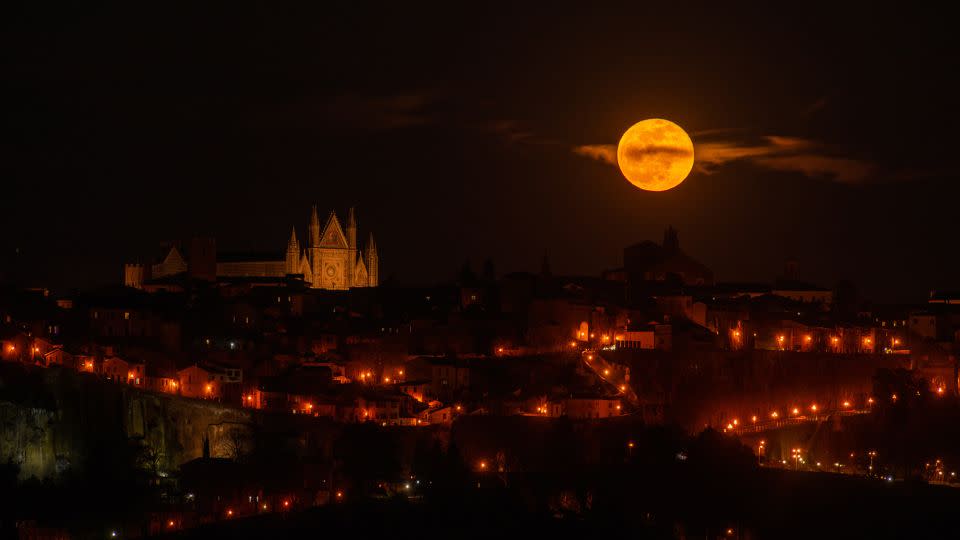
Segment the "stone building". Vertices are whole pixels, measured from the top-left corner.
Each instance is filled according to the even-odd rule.
[[[161,255],[154,264],[126,264],[124,270],[124,284],[129,287],[152,290],[169,289],[171,281],[181,277],[208,281],[244,279],[270,280],[299,279],[311,288],[342,290],[354,287],[376,287],[379,283],[379,258],[373,234],[369,234],[364,249],[360,248],[357,238],[358,230],[354,209],[350,207],[345,228],[332,210],[321,226],[317,208],[313,205],[308,228],[307,242],[302,245],[293,226],[285,251],[274,253],[218,253],[213,238],[193,238],[186,248],[173,244],[164,247]]]

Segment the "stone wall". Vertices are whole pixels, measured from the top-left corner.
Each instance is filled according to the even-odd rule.
[[[40,479],[52,478],[84,463],[91,452],[105,444],[125,444],[131,439],[141,441],[155,453],[158,470],[173,472],[184,462],[203,456],[204,437],[209,438],[211,455],[215,457],[231,457],[230,433],[233,428],[248,430],[255,421],[250,412],[222,406],[214,402],[191,399],[145,391],[125,385],[111,383],[93,375],[60,368],[39,369],[6,362],[0,364],[0,461],[11,461],[19,466],[21,479],[33,477]]]

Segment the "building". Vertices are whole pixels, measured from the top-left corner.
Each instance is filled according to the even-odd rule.
[[[285,251],[273,253],[218,253],[214,238],[192,238],[186,249],[176,244],[165,245],[154,265],[126,264],[124,268],[124,284],[129,287],[148,290],[177,290],[178,284],[170,278],[184,277],[205,281],[247,279],[280,281],[292,277],[300,280],[311,288],[341,290],[357,287],[376,287],[379,283],[379,258],[373,234],[369,234],[365,247],[361,249],[357,239],[358,229],[354,209],[349,210],[345,228],[334,211],[329,214],[322,227],[315,205],[311,213],[306,244],[300,245],[295,226],[291,232]]]
[[[179,392],[184,396],[198,398],[223,398],[227,385],[233,385],[238,388],[242,381],[242,369],[220,366],[209,363],[195,364],[177,371]]]
[[[676,279],[679,284],[700,286],[713,284],[713,274],[711,270],[685,253],[680,249],[677,231],[670,226],[665,231],[662,245],[647,241],[632,245],[624,249],[624,273],[629,283],[658,282],[666,282]]]
[[[564,400],[564,408],[567,416],[574,419],[606,418],[621,415],[622,406],[619,398],[589,394],[575,395]]]

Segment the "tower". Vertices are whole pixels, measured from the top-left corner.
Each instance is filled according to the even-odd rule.
[[[794,281],[799,281],[800,277],[799,266],[799,260],[792,258],[790,258],[785,261],[784,270],[784,279]]]
[[[320,241],[320,225],[317,210],[317,206],[313,205],[312,207],[309,228],[309,247],[312,248],[318,246]]]
[[[664,233],[663,249],[671,253],[679,251],[679,241],[677,231],[672,226],[668,226]]]
[[[373,235],[371,231],[366,248],[366,267],[368,274],[368,286],[374,287],[379,285],[379,259]]]
[[[355,279],[355,265],[357,258],[357,225],[354,207],[350,207],[348,214],[346,227],[348,250],[349,248],[346,271],[347,271],[346,282],[347,287],[353,286],[366,285],[353,282]]]
[[[317,280],[317,273],[320,262],[320,251],[319,247],[320,241],[320,228],[319,219],[317,211],[317,205],[312,206],[309,228],[309,244],[307,250],[307,256],[312,277]],[[317,286],[314,282],[313,286]]]
[[[216,249],[216,242],[214,237],[195,237],[190,239],[187,264],[188,275],[192,279],[206,281],[215,281],[217,276]]]
[[[296,236],[295,227],[292,227],[291,234],[287,247],[285,263],[285,272],[287,275],[299,273],[298,269],[300,260],[300,247]]]

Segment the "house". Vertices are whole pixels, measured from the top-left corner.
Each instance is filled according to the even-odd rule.
[[[422,422],[433,425],[440,424],[451,424],[454,418],[454,409],[450,406],[442,406],[438,407],[432,408],[426,410],[421,413],[420,418]]]
[[[163,368],[153,364],[148,364],[145,370],[145,388],[153,391],[166,393],[179,394],[180,390],[179,378],[177,372],[171,368]]]
[[[120,383],[125,383],[138,386],[145,385],[145,368],[144,364],[132,363],[115,356],[105,358],[102,364],[102,375],[109,380]]]
[[[182,369],[177,372],[178,381],[181,394],[187,397],[210,399],[217,398],[221,400],[224,396],[224,391],[230,386],[238,387],[242,382],[242,370],[238,368],[227,367],[209,363],[195,364]]]
[[[578,395],[574,395],[564,400],[564,408],[567,416],[576,419],[590,419],[614,417],[622,414],[622,406],[619,398],[590,394],[582,394]]]
[[[418,402],[422,402],[425,400],[427,393],[430,388],[431,383],[429,380],[419,380],[405,381],[396,385],[398,391],[411,397]]]
[[[431,363],[431,379],[430,390],[432,396],[440,396],[447,397],[460,390],[469,388],[470,384],[470,371],[468,367],[459,361],[447,359],[440,359]]]

